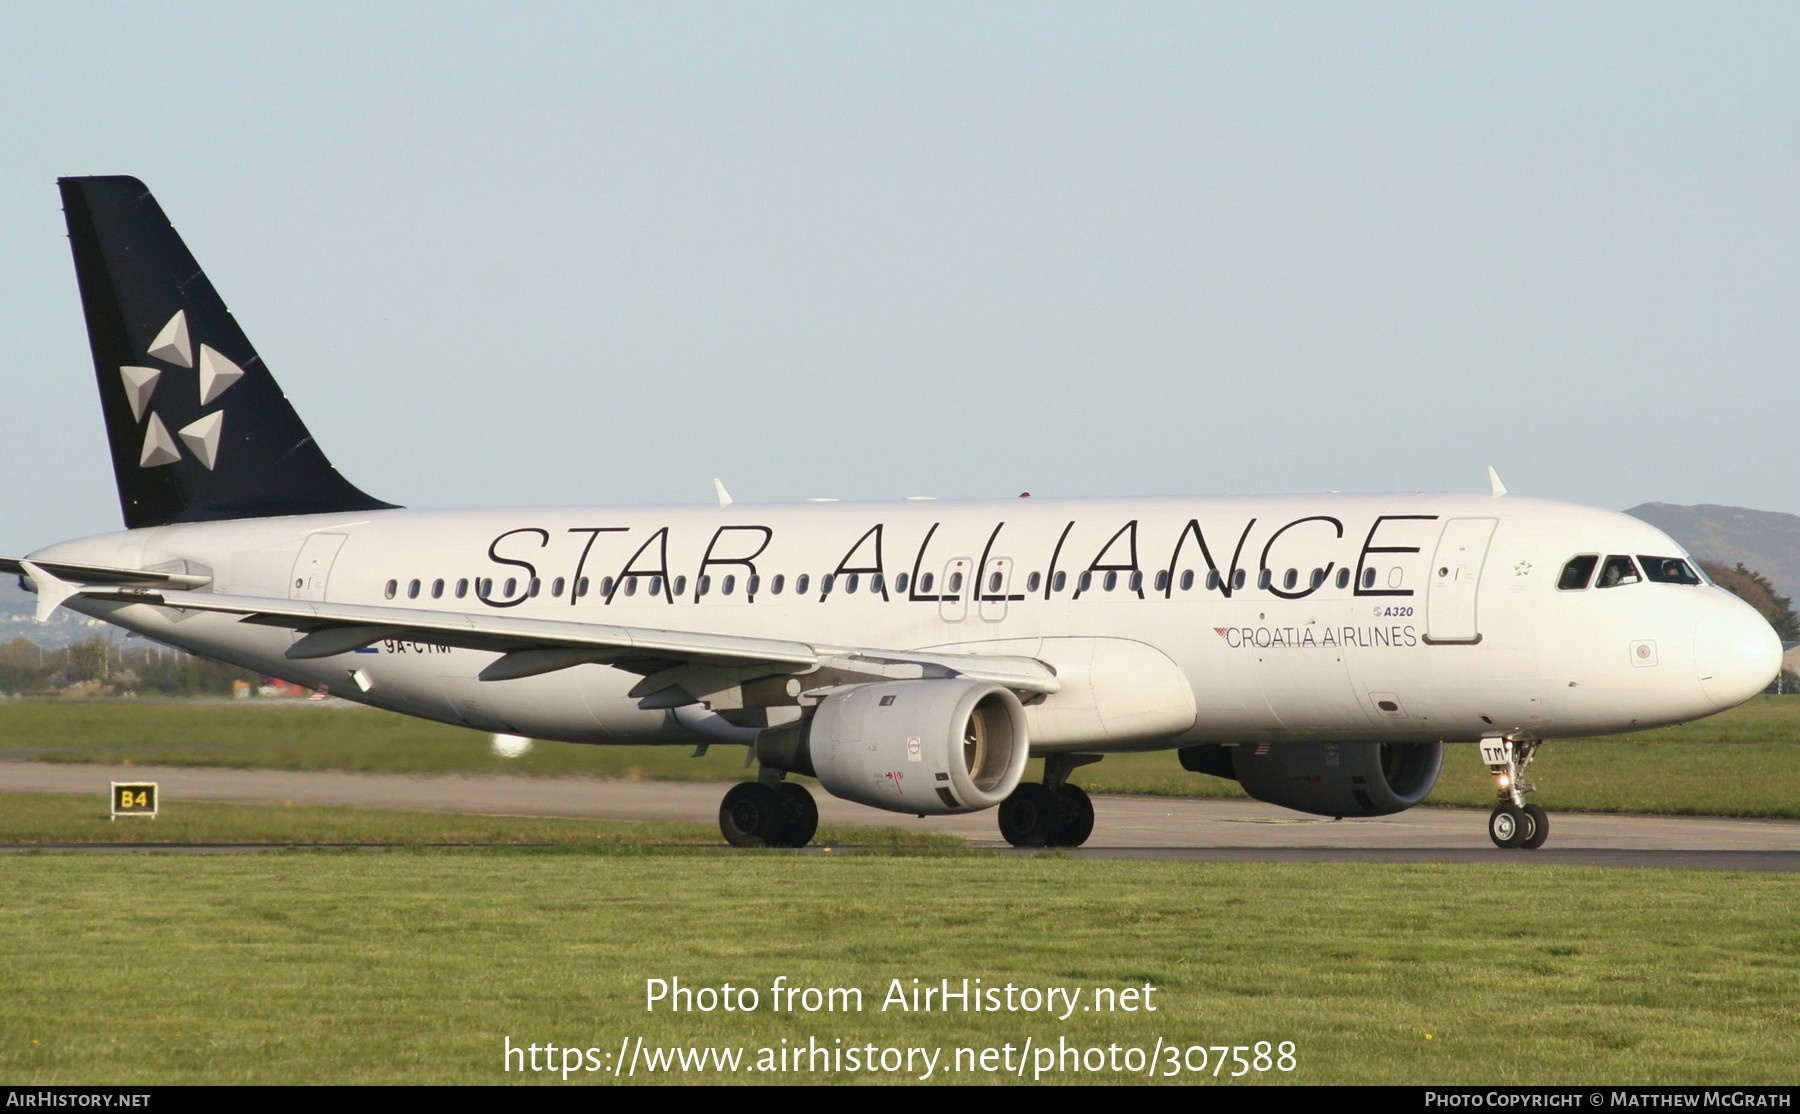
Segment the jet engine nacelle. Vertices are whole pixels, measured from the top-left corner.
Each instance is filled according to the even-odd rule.
[[[827,696],[807,720],[766,730],[757,738],[756,753],[763,765],[813,776],[834,796],[890,811],[917,814],[962,814],[997,806],[1017,787],[1023,775],[1029,752],[1024,710],[1015,694],[999,684],[961,679],[930,679],[857,685]]]
[[[1298,811],[1334,817],[1388,815],[1419,805],[1434,785],[1441,768],[1442,744],[1344,743],[1289,742],[1260,747],[1205,744],[1181,749],[1180,756],[1184,769],[1236,780],[1255,799]]]

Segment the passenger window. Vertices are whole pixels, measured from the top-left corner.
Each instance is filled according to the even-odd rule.
[[[661,576],[652,576],[648,586],[648,594],[653,596],[662,594],[663,585]]]
[[[1103,584],[1105,591],[1110,592],[1117,588],[1118,576],[1117,572],[1110,571],[1106,573]]]
[[[397,593],[398,585],[396,580],[391,579],[386,583],[384,592],[385,598],[390,600],[394,599]]]
[[[746,588],[747,596],[753,597],[760,589],[760,576],[756,575],[750,575],[746,581]]]
[[[1092,576],[1091,572],[1083,572],[1080,576],[1077,589],[1078,592],[1084,592],[1089,590],[1092,582]]]
[[[685,596],[687,583],[686,577],[683,575],[675,578],[673,585],[673,594],[678,597]]]
[[[1242,590],[1245,586],[1247,575],[1246,570],[1237,570],[1233,578],[1234,590]]]
[[[1592,574],[1599,559],[1597,555],[1580,555],[1569,560],[1562,570],[1557,583],[1558,590],[1567,591],[1582,590],[1588,587]]]
[[[1216,570],[1209,570],[1207,577],[1205,586],[1207,591],[1218,591],[1222,585],[1222,581],[1219,574]]]
[[[772,578],[771,587],[772,594],[777,595],[782,594],[785,584],[785,574],[777,574]]]
[[[698,578],[698,595],[703,597],[709,594],[711,589],[711,576],[703,575]]]
[[[537,597],[540,593],[541,585],[540,577],[532,577],[529,582],[528,595],[533,598]]]
[[[575,580],[572,595],[577,599],[583,598],[589,593],[590,587],[590,582],[588,577],[580,577]]]
[[[990,574],[988,590],[989,594],[998,594],[1001,588],[1003,579],[1001,572],[996,571]]]
[[[1298,575],[1297,570],[1291,568],[1285,571],[1283,579],[1284,590],[1292,590],[1296,585],[1298,581]]]
[[[728,574],[723,578],[722,585],[722,594],[728,596],[733,595],[735,590],[736,582],[735,575]]]
[[[1180,588],[1184,592],[1192,590],[1195,580],[1195,574],[1191,569],[1183,572],[1180,582]]]
[[[408,599],[417,599],[420,593],[421,583],[418,579],[414,579],[409,582],[407,593]]]
[[[961,572],[955,572],[950,575],[946,588],[947,592],[953,595],[961,591],[963,580],[963,576]]]
[[[477,581],[477,593],[479,597],[486,599],[493,599],[492,591],[493,587],[491,578],[482,578]]]
[[[1067,578],[1066,573],[1058,571],[1054,576],[1052,587],[1053,591],[1059,593],[1065,591],[1067,583]]]
[[[613,597],[615,590],[615,584],[614,579],[609,576],[604,578],[601,583],[601,589],[600,593],[603,598],[609,600]]]
[[[1336,587],[1340,590],[1347,588],[1349,584],[1350,576],[1350,570],[1346,567],[1339,569],[1336,579]]]
[[[795,589],[796,593],[803,596],[807,594],[810,581],[809,574],[800,574],[795,581]]]
[[[1027,579],[1027,592],[1032,593],[1036,593],[1040,587],[1042,582],[1041,573],[1035,572],[1030,573]]]
[[[459,599],[466,597],[469,584],[468,578],[462,578],[457,581],[455,589],[455,596]]]
[[[836,582],[836,578],[835,574],[829,574],[822,577],[820,582],[821,592],[821,596],[827,596],[832,593]]]
[[[559,577],[553,580],[551,588],[551,595],[555,598],[561,598],[565,587],[565,578]]]
[[[1258,584],[1258,588],[1265,590],[1269,588],[1272,582],[1270,569],[1264,568],[1259,573]]]
[[[1639,555],[1639,560],[1648,579],[1653,582],[1696,585],[1702,583],[1701,578],[1686,561],[1678,558],[1646,556]]]
[[[1141,592],[1143,579],[1141,571],[1134,571],[1129,578],[1129,588],[1134,592]]]
[[[1621,555],[1609,555],[1605,560],[1596,584],[1596,588],[1607,588],[1636,583],[1641,579],[1635,565],[1630,557]]]
[[[627,597],[634,596],[637,586],[638,580],[636,576],[629,576],[624,579],[624,592]]]
[[[918,583],[920,594],[928,594],[932,591],[932,587],[934,582],[934,574],[928,572],[921,575]]]
[[[1161,570],[1157,574],[1153,584],[1153,590],[1159,592],[1165,591],[1169,584],[1169,573],[1165,570]]]
[[[1372,566],[1363,570],[1361,587],[1366,590],[1374,587],[1376,576],[1376,571]]]
[[[1314,569],[1310,579],[1310,587],[1315,590],[1323,584],[1326,577],[1325,569]]]
[[[876,573],[871,576],[871,593],[881,594],[884,590],[882,574]]]
[[[848,594],[855,594],[859,586],[859,574],[851,573],[845,576],[844,585],[844,591]]]
[[[516,578],[510,578],[505,582],[504,589],[504,598],[511,599],[515,597],[518,587],[518,582]]]
[[[445,582],[442,578],[434,580],[432,586],[431,593],[432,599],[438,599],[442,598],[445,587]]]
[[[909,577],[907,573],[901,573],[896,575],[894,582],[894,591],[897,593],[906,593],[909,581]]]

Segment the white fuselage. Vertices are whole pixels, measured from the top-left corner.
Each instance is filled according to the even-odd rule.
[[[1742,701],[1769,681],[1780,649],[1764,620],[1736,598],[1708,584],[1639,583],[1561,592],[1557,574],[1577,554],[1678,558],[1684,551],[1654,527],[1622,515],[1515,495],[1308,496],[811,504],[376,512],[172,525],[59,544],[34,558],[211,575],[216,593],[516,616],[838,644],[1039,658],[1054,667],[1064,689],[1028,708],[1033,751],[1100,751],[1291,739],[1451,741],[1503,735],[1537,739],[1623,732],[1702,717]],[[496,653],[395,640],[323,659],[289,660],[293,631],[138,603],[83,598],[72,605],[159,640],[381,707],[467,726],[579,742],[670,743],[709,739],[707,718],[643,708],[627,694],[640,677],[599,663],[514,680],[477,680]]]

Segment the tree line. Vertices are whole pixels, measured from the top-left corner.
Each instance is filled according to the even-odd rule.
[[[258,674],[183,651],[146,643],[120,643],[98,636],[60,648],[42,648],[21,635],[0,646],[0,695],[57,694],[72,689],[100,694],[123,693],[169,696],[230,696],[235,681],[260,682]]]

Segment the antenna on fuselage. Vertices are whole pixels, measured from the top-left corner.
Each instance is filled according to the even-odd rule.
[[[718,507],[724,508],[729,506],[734,502],[721,479],[715,477],[713,481],[718,501]]]
[[[1507,494],[1507,488],[1501,480],[1495,468],[1491,465],[1486,468],[1491,487],[1491,493],[1495,498]]]

